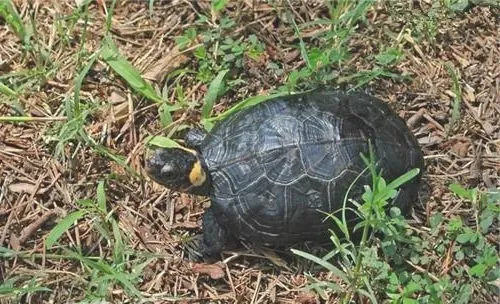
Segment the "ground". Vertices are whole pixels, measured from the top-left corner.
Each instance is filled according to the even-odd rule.
[[[251,250],[212,265],[194,264],[184,259],[183,241],[198,231],[206,199],[168,191],[150,180],[142,173],[148,135],[170,136],[207,118],[204,108],[213,117],[248,97],[269,94],[277,90],[303,90],[319,84],[363,89],[387,102],[405,119],[420,143],[426,158],[424,208],[417,207],[409,223],[423,240],[449,235],[451,224],[433,235],[432,216],[439,214],[447,224],[460,219],[462,236],[485,214],[466,198],[457,196],[448,186],[453,183],[484,192],[500,186],[500,57],[499,8],[488,6],[453,7],[460,1],[383,1],[367,7],[360,18],[344,16],[356,10],[349,2],[341,1],[330,9],[320,1],[230,1],[149,1],[118,1],[111,11],[111,1],[24,1],[13,1],[25,25],[24,31],[12,27],[13,21],[1,12],[9,1],[0,1],[0,277],[0,303],[64,303],[102,298],[117,303],[141,297],[158,302],[197,302],[205,300],[232,303],[316,303],[319,299],[314,292],[302,290],[310,282],[304,273],[312,266],[297,259],[284,265],[278,258],[264,257]],[[445,276],[458,285],[460,268],[474,292],[469,302],[492,303],[497,296],[480,285],[480,276],[472,274],[460,248],[470,243],[454,237],[424,250],[432,263],[408,261],[409,271],[438,280]],[[498,214],[483,232],[487,243],[498,244]],[[333,15],[344,22],[326,24],[313,21]],[[317,280],[332,280],[327,271],[314,272]],[[452,291],[439,296],[443,303],[451,303]],[[225,90],[217,92],[222,78],[224,74]],[[336,302],[336,293],[329,291],[330,302]],[[132,65],[140,74],[129,72]],[[215,100],[213,107],[205,106]]]

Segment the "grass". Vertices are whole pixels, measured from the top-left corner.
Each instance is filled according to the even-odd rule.
[[[138,66],[139,58],[124,42],[133,39],[121,37],[116,30],[121,16],[114,0],[106,9],[88,0],[55,18],[51,30],[43,29],[32,10],[22,16],[10,0],[0,0],[0,17],[21,45],[16,69],[0,75],[0,105],[8,109],[0,118],[1,127],[28,128],[36,123],[41,140],[36,142],[38,149],[58,162],[65,185],[54,180],[54,187],[65,190],[69,200],[56,201],[51,207],[64,210],[66,214],[53,223],[40,227],[27,245],[14,249],[6,243],[0,246],[0,256],[7,266],[0,265],[0,300],[36,302],[61,290],[74,290],[67,301],[179,300],[197,296],[202,291],[216,298],[215,289],[205,289],[211,282],[193,278],[194,290],[176,291],[187,282],[176,281],[163,294],[144,282],[148,267],[165,261],[163,274],[173,276],[178,251],[166,249],[160,254],[148,252],[131,230],[124,227],[123,207],[130,200],[137,199],[137,209],[146,201],[158,209],[158,202],[149,201],[151,189],[145,195],[134,183],[141,179],[137,146],[153,145],[167,147],[177,145],[174,139],[178,132],[199,123],[208,131],[217,122],[244,108],[276,96],[323,86],[342,87],[348,89],[407,85],[414,79],[404,69],[415,55],[402,37],[409,34],[416,43],[439,43],[438,30],[442,16],[451,14],[448,9],[457,3],[449,1],[415,17],[397,34],[383,32],[372,49],[373,36],[371,18],[376,1],[325,1],[323,13],[311,21],[291,7],[271,7],[285,33],[282,41],[274,42],[258,31],[251,32],[253,20],[245,20],[260,12],[240,12],[228,1],[212,1],[208,10],[194,10],[194,19],[177,31],[174,38],[169,34],[155,40],[171,40],[189,59],[189,63],[172,71],[158,84],[144,79],[144,66]],[[497,248],[488,237],[495,234],[500,216],[498,190],[461,186],[465,181],[451,183],[444,191],[457,195],[449,200],[466,205],[474,221],[466,214],[435,211],[427,219],[424,230],[403,219],[395,208],[387,215],[381,210],[400,184],[414,175],[414,170],[395,182],[387,184],[369,161],[373,182],[355,209],[364,220],[360,226],[362,237],[360,244],[351,240],[344,218],[331,216],[344,233],[339,235],[332,233],[333,251],[322,257],[303,251],[293,252],[322,266],[331,279],[326,280],[310,274],[308,288],[327,300],[334,298],[344,303],[365,301],[391,303],[465,303],[499,293],[493,282],[499,277]],[[115,106],[107,99],[109,91],[124,91],[132,111],[127,113],[127,123],[118,126],[99,116],[103,110]],[[456,97],[453,101],[449,129],[464,131],[460,84],[466,78],[457,69],[447,65],[452,90]],[[141,215],[159,226],[177,225],[178,219],[164,220],[165,207],[159,214],[153,209]],[[229,283],[227,288],[240,293],[240,286],[259,289],[259,284],[245,278],[237,284]],[[111,84],[98,83],[99,89],[91,91],[93,74],[102,68],[101,78],[112,78]],[[157,241],[167,248],[182,237],[182,228],[169,230],[172,239]],[[45,212],[50,209],[40,203],[49,198],[33,195],[37,203],[27,209]],[[238,280],[237,265],[228,264],[229,280]],[[401,11],[397,3],[389,3],[385,9],[397,17]],[[29,100],[35,100],[45,115],[35,114]],[[51,96],[53,82],[61,82],[64,88]],[[101,162],[111,163],[125,172],[97,165]],[[156,14],[154,1],[149,1],[147,14]],[[295,52],[300,55],[290,62],[281,57]],[[9,266],[24,264],[29,271],[21,272]],[[184,270],[175,270],[191,279],[194,273]],[[55,282],[51,271],[59,275],[64,283]],[[359,42],[370,51],[359,53]],[[155,55],[146,51],[140,58]],[[155,230],[155,235],[161,235],[164,230]],[[90,245],[82,242],[85,238],[91,241]],[[94,32],[97,23],[101,32]],[[107,13],[100,21],[101,12]]]
[[[385,211],[390,200],[396,196],[397,188],[418,174],[418,169],[413,170],[391,182],[387,183],[376,169],[372,151],[369,159],[364,159],[372,176],[372,186],[366,188],[362,203],[353,202],[354,207],[348,207],[344,201],[343,218],[329,213],[328,217],[338,225],[341,236],[332,231],[331,240],[335,248],[323,257],[318,257],[302,251],[291,249],[294,253],[316,263],[336,277],[339,282],[318,280],[310,274],[311,284],[306,288],[314,290],[326,300],[330,298],[333,291],[340,299],[340,303],[376,303],[388,301],[392,303],[471,303],[475,294],[486,291],[499,295],[500,289],[495,283],[500,277],[500,269],[498,263],[498,247],[487,242],[487,236],[494,231],[493,222],[500,218],[500,192],[497,190],[482,192],[476,188],[466,189],[456,183],[449,186],[451,191],[471,204],[475,215],[475,229],[464,225],[462,218],[458,216],[445,221],[443,214],[437,213],[430,218],[431,237],[417,233],[404,218],[397,207],[392,207],[387,215]],[[354,209],[362,221],[355,227],[362,230],[362,236],[359,243],[352,240],[345,217],[345,209]],[[445,265],[445,270],[439,268],[440,257],[452,253],[458,261],[455,266]]]

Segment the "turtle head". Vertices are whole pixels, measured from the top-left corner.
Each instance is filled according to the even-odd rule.
[[[184,148],[161,148],[154,151],[152,155],[146,162],[146,172],[154,181],[166,187],[176,191],[199,195],[209,195],[210,183],[206,167],[199,155],[196,151]]]

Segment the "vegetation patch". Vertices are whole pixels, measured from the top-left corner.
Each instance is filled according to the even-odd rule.
[[[498,16],[500,11],[496,1],[219,1],[53,1],[45,6],[29,1],[0,0],[0,303],[75,303],[143,301],[149,302],[292,303],[495,303],[499,301],[500,133]],[[332,233],[332,250],[307,246],[288,252],[260,252],[249,250],[224,255],[224,261],[210,265],[194,265],[183,257],[184,242],[197,233],[207,200],[168,191],[147,180],[142,170],[148,146],[173,146],[184,131],[196,125],[208,129],[237,111],[272,97],[322,87],[346,90],[364,90],[388,102],[408,123],[426,155],[425,187],[411,217],[405,220],[397,209],[381,212],[400,186],[416,172],[410,172],[395,181],[384,181],[384,174],[375,170],[369,154],[365,161],[374,179],[360,202],[345,202],[361,216],[361,242],[354,241],[345,229],[345,222],[338,214],[329,215],[343,233]]]

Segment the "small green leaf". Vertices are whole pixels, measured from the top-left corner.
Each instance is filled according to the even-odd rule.
[[[216,12],[218,12],[224,9],[229,1],[230,0],[212,0],[212,5],[211,3],[212,9]]]
[[[462,233],[464,234],[459,234],[456,239],[456,241],[462,244],[469,242],[471,240],[471,236],[470,234]]]
[[[485,273],[487,268],[485,264],[480,263],[476,265],[469,269],[469,275],[474,276],[480,277],[484,277]]]
[[[375,56],[375,58],[379,64],[386,66],[388,66],[395,63],[400,60],[403,56],[403,52],[399,49],[395,48],[388,48],[388,49],[381,53]]]
[[[470,302],[470,298],[473,294],[474,291],[472,285],[470,284],[466,284],[461,286],[457,296],[455,298],[453,302],[455,304],[466,304]]]
[[[463,222],[461,218],[456,216],[454,217],[453,217],[449,220],[448,227],[447,227],[449,231],[455,231],[463,227]]]
[[[173,121],[171,113],[181,108],[181,106],[179,105],[172,105],[165,103],[167,102],[162,102],[158,108],[158,111],[161,123],[162,126],[165,127],[169,126]]]
[[[214,123],[210,121],[206,120],[202,120],[201,123],[206,131],[209,132],[210,132],[214,125]]]
[[[461,12],[465,11],[469,6],[469,0],[457,0],[455,1],[449,5],[449,7],[452,11]]]
[[[490,211],[490,214],[486,216],[484,216],[485,212],[481,215],[481,219],[480,220],[479,225],[481,229],[481,232],[486,234],[493,223],[494,216],[492,212]],[[485,211],[489,211],[490,210],[485,210]]]
[[[46,248],[48,249],[52,247],[57,241],[74,223],[76,221],[80,219],[87,214],[87,210],[78,210],[68,215],[57,224],[51,231],[47,237],[46,242]]]
[[[223,81],[225,76],[229,70],[225,70],[221,71],[211,83],[208,89],[208,91],[206,97],[204,101],[202,112],[202,117],[206,119],[207,118],[209,117],[216,100],[219,96],[219,94],[223,91],[224,83]]]
[[[401,215],[401,209],[395,206],[390,208],[390,213],[391,217],[397,217]]]
[[[430,225],[432,229],[436,229],[438,226],[439,225],[443,222],[444,218],[443,214],[441,213],[438,213],[431,215],[430,220]]]
[[[460,185],[455,183],[454,183],[449,186],[449,189],[454,193],[464,199],[471,199],[471,193]]]
[[[194,50],[193,55],[199,59],[205,59],[207,56],[207,52],[205,47],[204,46],[200,46]]]

